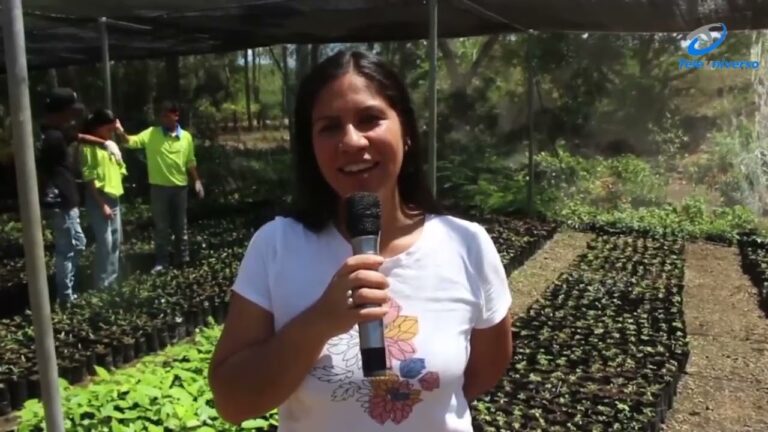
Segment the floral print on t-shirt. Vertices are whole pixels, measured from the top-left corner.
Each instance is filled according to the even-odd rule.
[[[355,372],[362,369],[357,327],[348,333],[335,337],[328,341],[326,349],[334,358],[334,365],[314,366],[311,375],[320,381],[331,384],[338,384],[331,392],[331,400],[338,402],[348,401],[354,399],[373,420],[382,425],[389,421],[399,425],[408,418],[417,404],[422,401],[423,392],[428,392],[438,389],[440,385],[440,378],[437,372],[427,370],[425,358],[414,357],[417,351],[413,341],[419,330],[418,318],[414,316],[401,315],[402,306],[393,299],[390,303],[389,313],[384,317],[385,333],[385,340],[391,372],[387,377],[375,379],[365,379],[360,382],[350,380]]]

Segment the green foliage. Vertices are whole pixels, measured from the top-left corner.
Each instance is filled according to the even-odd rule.
[[[491,38],[471,38],[452,41],[448,52],[441,45],[442,60],[438,76],[439,197],[478,213],[515,212],[526,207],[527,184],[526,149],[529,138],[526,74],[534,69],[540,85],[536,89],[534,127],[538,150],[534,186],[535,212],[567,223],[571,216],[582,222],[682,230],[686,235],[732,241],[741,229],[751,229],[768,205],[768,150],[757,145],[754,131],[747,121],[736,121],[736,128],[727,124],[733,116],[752,116],[749,79],[731,79],[725,88],[717,76],[680,70],[677,61],[683,53],[680,34],[574,34],[508,35],[498,38],[497,47],[481,56],[481,46]],[[723,208],[706,208],[704,215],[690,215],[691,221],[683,221],[695,198],[678,205],[667,202],[668,185],[673,196],[680,188],[676,188],[681,164],[696,161],[687,172],[701,185],[722,198]],[[749,55],[751,35],[733,35],[723,53],[737,57]],[[423,62],[409,74],[412,88],[423,89],[426,74]],[[716,130],[703,154],[687,155],[700,149],[701,140],[712,127]],[[415,99],[420,104],[427,95],[421,92]],[[533,69],[528,64],[527,53],[531,54]],[[426,106],[417,111],[426,116]],[[739,114],[734,107],[745,107]]]
[[[220,327],[211,326],[199,331],[193,341],[171,347],[161,354],[146,357],[133,367],[110,373],[98,367],[98,377],[87,387],[70,386],[66,381],[60,380],[65,421],[65,429],[85,432],[108,431],[162,431],[166,430],[207,432],[220,431],[265,430],[271,425],[277,425],[277,412],[273,411],[264,417],[248,421],[237,427],[221,421],[214,408],[211,393],[206,377],[210,359],[216,342],[220,334]],[[20,432],[43,431],[44,415],[42,403],[37,399],[27,401],[21,413]]]
[[[718,192],[725,206],[746,205],[759,214],[763,214],[768,206],[768,154],[766,143],[759,142],[756,137],[754,128],[749,121],[743,118],[713,132],[703,154],[693,162],[687,166],[686,175],[692,182],[706,186]]]
[[[653,205],[662,203],[665,182],[663,175],[650,164],[642,159],[631,155],[626,155],[613,158],[589,158],[577,156],[569,153],[561,146],[557,153],[544,152],[536,156],[537,173],[536,182],[539,187],[547,191],[552,200],[546,203],[545,211],[556,215],[569,202],[578,202],[602,210],[610,210],[625,206],[637,207]]]
[[[577,228],[610,228],[648,233],[675,233],[690,238],[704,238],[731,243],[736,240],[740,232],[753,230],[757,223],[757,216],[748,208],[740,205],[709,209],[704,199],[696,196],[688,197],[678,206],[665,201],[666,178],[656,165],[639,157],[628,155],[613,158],[583,157],[569,153],[560,145],[556,153],[544,152],[537,155],[534,194],[534,206],[538,214]],[[526,208],[527,172],[522,162],[485,152],[453,157],[440,164],[440,197],[451,206],[465,208],[477,214],[520,212]]]
[[[290,186],[292,179],[292,170],[290,154],[287,148],[265,149],[237,149],[221,145],[211,145],[200,148],[198,158],[206,163],[200,165],[200,174],[206,183],[210,198],[221,201],[223,196],[227,196],[226,201],[234,202],[266,200],[281,201],[290,193]]]
[[[585,158],[568,153],[563,147],[556,153],[543,152],[536,156],[534,204],[540,212],[556,217],[572,202],[579,202],[600,211],[616,209],[622,206],[644,206],[661,204],[666,180],[650,164],[637,157],[627,155],[615,158]],[[504,158],[488,151],[461,156],[456,155],[440,163],[440,196],[451,204],[469,208],[481,214],[504,212],[517,212],[525,209],[527,193],[527,172],[524,159]]]
[[[677,59],[684,54],[678,34],[615,34],[547,33],[531,35],[510,34],[442,40],[438,65],[438,145],[440,198],[480,213],[520,211],[526,207],[528,120],[527,74],[533,71],[537,78],[534,124],[537,150],[534,195],[537,212],[561,220],[574,211],[572,204],[607,213],[665,205],[665,188],[688,150],[697,150],[701,143],[691,135],[699,129],[685,122],[687,115],[702,114],[707,106],[705,126],[717,128],[704,155],[695,155],[687,176],[720,195],[725,206],[745,205],[760,215],[768,202],[767,152],[755,144],[754,133],[745,123],[732,127],[724,125],[737,107],[750,105],[752,81],[731,74],[726,84],[717,73],[695,73],[679,70]],[[245,121],[245,71],[241,52],[181,57],[179,65],[181,99],[190,107],[190,126],[202,138],[214,139],[237,112],[239,124]],[[214,146],[199,165],[211,195],[229,197],[278,195],[287,200],[285,182],[290,177],[286,154],[280,152],[236,153]],[[115,103],[120,115],[135,117],[134,124],[152,121],[151,105],[168,91],[165,60],[120,62],[115,68]],[[298,53],[306,51],[289,46],[287,70],[283,71],[278,46],[274,56],[265,48],[256,49],[257,62],[251,63],[256,80],[251,100],[258,119],[281,120],[288,115],[282,99],[294,89]],[[369,50],[383,56],[404,75],[422,125],[426,124],[429,64],[423,56],[425,41],[322,45],[320,59],[341,47]],[[74,86],[90,106],[101,102],[100,69],[94,65],[59,71],[60,84]],[[738,58],[748,56],[752,41],[750,34],[731,34],[720,54]],[[44,90],[44,75],[33,76],[35,92]]]
[[[664,117],[658,125],[652,123],[649,125],[650,133],[650,139],[656,149],[659,156],[660,165],[664,172],[673,172],[678,166],[682,157],[681,151],[687,147],[689,139],[679,124],[679,118],[673,115],[669,112],[665,112]]]
[[[703,198],[694,197],[686,199],[679,207],[668,203],[662,206],[656,207],[633,208],[626,206],[610,211],[601,210],[573,201],[558,216],[567,225],[578,228],[604,228],[647,234],[673,234],[692,239],[705,239],[734,244],[738,239],[740,234],[754,229],[757,219],[750,210],[742,206],[737,206],[730,208],[716,208],[708,211]]]
[[[225,119],[226,113],[214,107],[210,100],[206,98],[202,98],[194,101],[192,109],[194,113],[193,122],[195,133],[199,141],[206,140],[212,141],[217,138],[219,130],[219,126]]]
[[[748,276],[757,289],[759,303],[768,318],[768,238],[764,233],[761,235],[743,238],[739,241],[739,245],[744,273]]]
[[[22,225],[20,221],[14,218],[12,218],[7,214],[2,214],[0,217],[0,240],[3,242],[14,243],[22,241]]]
[[[513,209],[520,208],[525,204],[525,179],[514,171],[508,163],[500,157],[488,154],[468,155],[464,159],[458,156],[454,156],[447,160],[439,160],[439,173],[438,180],[440,187],[439,195],[446,204],[453,207],[461,207],[480,214],[498,213]]]
[[[257,89],[254,89],[254,93],[258,95],[259,104],[254,106],[254,111],[260,113],[263,119],[275,121],[283,118],[283,97],[282,78],[279,71],[274,64],[268,61],[268,57],[262,56],[260,64],[258,65],[257,82],[256,80]],[[257,99],[254,96],[252,103]]]
[[[22,224],[18,215],[5,213],[6,214],[0,214],[0,245],[11,244],[18,244],[20,247],[23,243],[23,229]],[[48,243],[53,241],[52,233],[48,227],[44,225],[42,232],[44,242]]]

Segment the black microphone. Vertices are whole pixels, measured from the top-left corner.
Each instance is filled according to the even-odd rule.
[[[349,196],[346,200],[346,227],[351,239],[351,243],[354,255],[363,254],[379,254],[380,214],[380,204],[377,195],[372,193],[356,193]],[[383,320],[379,319],[358,324],[363,373],[365,377],[375,377],[387,375],[387,358],[384,337],[384,327]],[[360,305],[360,307],[372,307],[369,305]]]

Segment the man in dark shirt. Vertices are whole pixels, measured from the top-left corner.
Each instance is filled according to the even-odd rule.
[[[50,93],[45,102],[45,115],[41,127],[41,139],[37,151],[37,161],[40,180],[42,206],[46,213],[54,237],[55,249],[55,266],[57,299],[60,303],[65,304],[75,299],[74,284],[75,274],[81,253],[85,249],[86,241],[80,224],[79,211],[80,200],[77,181],[76,146],[78,142],[89,145],[101,145],[115,158],[122,158],[115,142],[77,133],[76,121],[83,113],[84,108],[78,101],[77,94],[69,88],[57,88]]]

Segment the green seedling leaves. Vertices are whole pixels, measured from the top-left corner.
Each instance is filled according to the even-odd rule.
[[[61,385],[67,429],[85,432],[117,431],[126,432],[164,432],[168,430],[203,432],[223,432],[249,430],[265,430],[278,422],[276,410],[261,418],[247,421],[238,427],[229,424],[220,419],[213,405],[212,395],[207,380],[207,371],[212,351],[220,333],[220,327],[213,327],[201,329],[193,342],[179,344],[161,354],[146,357],[130,368],[117,370],[111,373],[104,368],[96,367],[97,378],[87,386],[71,386],[62,380]],[[29,400],[21,412],[20,432],[38,432],[44,423],[44,410],[39,400]]]

